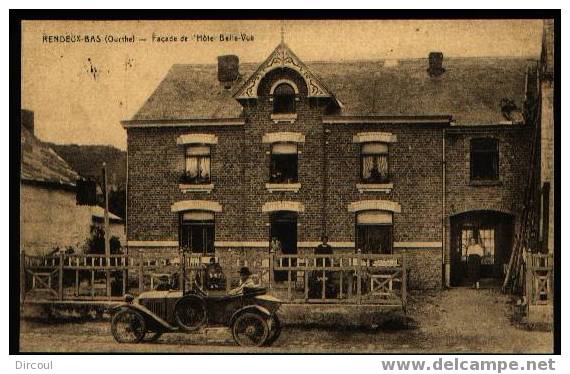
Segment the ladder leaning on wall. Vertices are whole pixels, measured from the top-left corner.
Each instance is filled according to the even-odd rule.
[[[539,148],[541,124],[540,107],[541,100],[537,70],[529,67],[528,72],[527,87],[531,87],[530,82],[536,82],[536,85],[532,85],[534,93],[528,94],[525,103],[525,124],[535,127],[532,133],[532,139],[528,177],[525,190],[524,204],[520,215],[521,219],[516,235],[506,273],[502,287],[503,292],[518,293],[522,292],[525,280],[524,263],[524,252],[536,252],[539,250],[538,245],[538,225],[540,218],[540,208],[538,203],[540,196],[540,159]]]

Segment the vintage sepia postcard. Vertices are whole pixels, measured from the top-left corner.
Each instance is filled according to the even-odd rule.
[[[21,19],[21,71],[19,221],[19,293],[19,352],[146,353],[551,353],[555,351],[556,230],[559,205],[555,175],[555,147],[560,115],[556,109],[559,12],[549,17],[514,19],[368,19],[142,20]]]

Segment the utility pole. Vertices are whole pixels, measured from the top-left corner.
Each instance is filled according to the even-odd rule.
[[[109,265],[110,267],[110,255],[109,228],[108,196],[109,192],[107,181],[107,169],[105,161],[103,164],[103,174],[104,184],[103,182],[105,204],[104,213],[104,233],[106,265],[107,268],[106,273],[106,288],[107,296],[110,297],[111,295],[110,272]]]

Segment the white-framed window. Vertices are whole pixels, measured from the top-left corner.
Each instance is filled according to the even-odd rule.
[[[209,145],[193,144],[189,144],[185,146],[185,169],[180,181],[181,183],[194,184],[206,184],[211,182],[211,150]]]
[[[393,247],[393,212],[389,211],[372,210],[370,211],[364,211],[357,213],[356,220],[356,247],[360,249],[362,253],[381,254],[391,254]]]
[[[270,174],[269,183],[298,183],[298,147],[297,143],[289,142],[279,142],[271,144]]]
[[[389,170],[389,150],[388,143],[380,142],[361,143],[361,165],[360,170],[361,182],[366,183],[387,183],[390,181]]]
[[[179,243],[180,246],[183,250],[195,253],[211,254],[215,252],[214,243],[214,234],[215,226],[214,213],[206,211],[185,211],[179,213],[180,220]]]

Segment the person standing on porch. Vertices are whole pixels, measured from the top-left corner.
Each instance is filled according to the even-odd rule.
[[[321,238],[321,243],[315,248],[315,252],[313,252],[317,255],[328,255],[333,254],[333,252],[332,248],[328,243],[328,238],[326,235],[322,235]],[[326,259],[324,263],[325,265],[323,266],[330,266],[330,260]],[[320,262],[321,264],[323,263],[322,258]]]
[[[480,274],[481,258],[485,255],[485,251],[483,247],[479,244],[475,238],[471,238],[468,245],[466,253],[467,257],[467,264],[469,276],[470,281],[471,281],[476,289],[479,289]]]
[[[277,237],[272,237],[270,243],[270,252],[278,256],[282,255],[282,248],[281,243]]]

